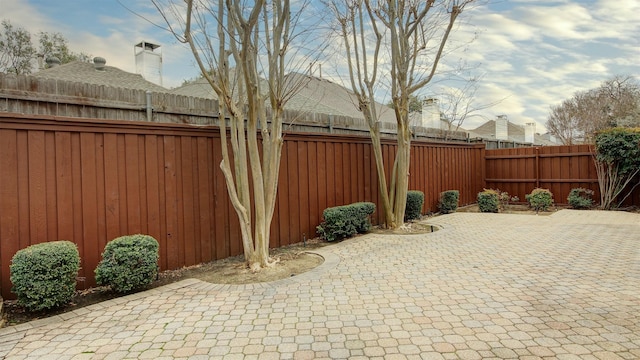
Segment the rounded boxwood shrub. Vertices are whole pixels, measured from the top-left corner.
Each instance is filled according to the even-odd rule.
[[[54,241],[30,246],[17,252],[13,257],[10,267],[10,279],[13,285],[12,291],[17,295],[18,304],[31,311],[36,311],[54,308],[69,303],[75,294],[77,277],[80,267],[80,258],[76,244],[69,241]]]
[[[370,217],[375,211],[375,204],[370,202],[359,202],[353,204],[328,208],[323,211],[323,217],[324,221],[316,228],[320,237],[328,241],[340,240],[344,238],[352,236],[358,233],[364,233],[369,231],[371,227]]]
[[[553,206],[553,194],[547,189],[539,188],[535,188],[531,193],[526,195],[525,197],[529,204],[531,208],[535,209],[536,212],[541,211],[547,211],[549,207]]]
[[[567,199],[570,206],[575,209],[588,209],[593,205],[593,201],[592,196],[594,195],[594,191],[589,189],[583,188],[573,188],[570,192]]]
[[[440,197],[438,206],[440,213],[445,214],[453,213],[457,210],[459,197],[459,190],[448,190],[440,193]]]
[[[482,192],[478,193],[477,198],[478,205],[481,212],[486,212],[497,213],[499,210],[499,199],[498,192],[494,190],[490,189],[484,189]]]
[[[156,278],[158,273],[159,245],[157,241],[152,237],[148,235],[137,234],[133,235],[123,236],[110,241],[106,246],[102,255],[102,259],[95,271],[97,284],[109,286],[115,291],[123,293],[137,289],[149,284]]]
[[[404,220],[407,221],[415,220],[420,218],[422,209],[424,202],[424,193],[420,191],[415,190],[411,190],[407,192],[407,201],[405,211],[405,215]]]

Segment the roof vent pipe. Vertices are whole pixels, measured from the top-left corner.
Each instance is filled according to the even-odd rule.
[[[100,71],[104,71],[105,67],[106,61],[104,58],[100,57],[94,57],[93,61],[95,69]]]
[[[47,57],[46,61],[47,67],[48,68],[52,68],[60,65],[61,63],[60,59],[54,56],[50,56],[52,57]]]

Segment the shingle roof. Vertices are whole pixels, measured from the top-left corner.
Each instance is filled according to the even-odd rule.
[[[489,120],[475,129],[468,131],[471,138],[478,137],[489,139],[495,139],[496,131],[496,120]],[[525,142],[525,132],[524,127],[508,121],[508,141]],[[539,134],[534,134],[534,143],[540,145],[557,145],[557,144],[547,139]]]
[[[305,112],[344,116],[362,119],[363,115],[357,108],[357,100],[353,92],[342,86],[325,79],[298,73],[291,73],[286,76],[285,81],[291,89],[294,89],[294,95],[286,102],[285,109]],[[172,93],[181,95],[216,99],[217,97],[205,79],[199,79],[193,82],[171,90]],[[392,110],[384,105],[376,103],[382,121],[395,123],[395,116]],[[266,84],[262,88],[267,88]]]
[[[217,99],[217,94],[213,90],[207,80],[203,78],[200,78],[194,81],[173,89],[171,91],[172,94],[194,97],[212,99]]]
[[[363,116],[357,106],[358,101],[354,93],[350,90],[342,86],[328,80],[304,74],[296,73],[287,74],[287,80],[292,84],[297,84],[296,94],[292,98],[287,104],[287,109],[329,114],[334,115],[346,116],[363,119]],[[381,122],[396,122],[393,110],[384,105],[375,102]]]
[[[144,79],[141,75],[127,72],[111,66],[105,66],[103,70],[97,70],[92,63],[78,61],[74,61],[69,63],[42,70],[34,74],[35,77],[41,78],[70,81],[123,88],[159,92],[169,92],[169,90]]]

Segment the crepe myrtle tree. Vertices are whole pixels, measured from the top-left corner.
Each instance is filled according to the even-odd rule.
[[[409,117],[411,99],[433,79],[456,21],[463,11],[474,0],[425,0],[330,0],[327,4],[335,16],[338,33],[344,46],[351,87],[357,98],[359,108],[368,124],[372,141],[385,224],[389,228],[397,228],[403,224],[408,189],[411,136]],[[391,100],[397,124],[397,151],[390,176],[386,174],[380,138],[379,115],[374,100],[375,89],[381,81],[389,81]],[[389,76],[381,80],[381,72]]]
[[[153,0],[153,3],[164,19],[168,28],[178,40],[188,45],[201,73],[217,96],[222,158],[220,165],[225,179],[229,196],[239,219],[245,260],[250,268],[255,271],[272,265],[276,262],[269,257],[270,229],[274,213],[283,139],[282,133],[284,110],[286,103],[301,85],[288,81],[284,73],[297,65],[289,56],[294,40],[304,31],[295,31],[301,15],[308,4],[303,2],[292,3],[288,0],[259,0],[248,2],[241,0],[202,1],[182,0]],[[303,60],[297,60],[301,68]]]

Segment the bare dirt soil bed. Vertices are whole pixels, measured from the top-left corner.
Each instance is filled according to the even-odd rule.
[[[509,204],[511,205],[506,205],[504,209],[500,211],[500,213],[515,214],[531,215],[535,215],[536,211],[532,209],[527,205],[515,204]],[[474,212],[478,213],[480,212],[479,208],[477,204],[467,205],[469,206],[460,207],[456,210],[459,212]],[[540,211],[536,214],[541,215],[550,215],[564,208],[563,207],[553,206],[547,211]]]
[[[371,231],[372,233],[383,234],[408,235],[412,235],[430,233],[439,230],[439,228],[435,226],[426,223],[420,222],[409,222],[396,229],[388,229],[381,227],[374,227]],[[427,217],[423,217],[422,221],[428,218]]]

